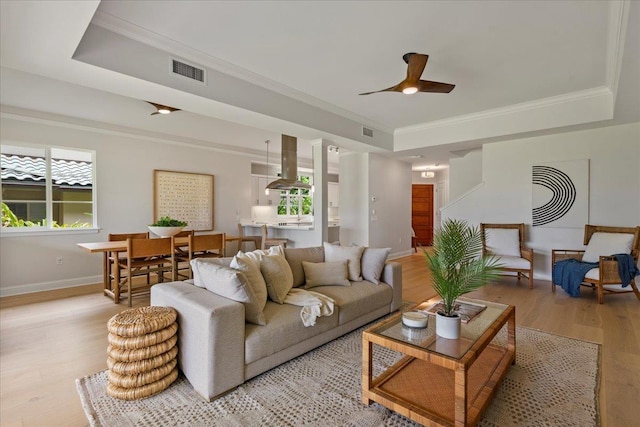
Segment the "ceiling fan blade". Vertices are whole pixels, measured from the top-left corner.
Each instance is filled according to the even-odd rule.
[[[429,56],[424,54],[413,53],[409,56],[408,60],[408,64],[407,75],[406,81],[410,83],[417,82],[420,78],[426,66]]]
[[[398,84],[392,87],[376,91],[369,92],[363,93],[358,94],[361,95],[367,95],[375,93],[383,92],[387,91],[394,92],[401,92],[401,89],[399,88],[401,84]]]
[[[451,84],[432,81],[420,80],[418,83],[418,88],[419,92],[425,92],[446,93],[450,93],[455,87],[455,85]]]

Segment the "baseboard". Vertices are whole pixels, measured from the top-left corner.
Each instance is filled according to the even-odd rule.
[[[412,247],[411,249],[404,251],[398,252],[391,254],[388,256],[388,260],[391,260],[407,256],[409,256],[415,253]]]
[[[5,287],[0,288],[0,297],[4,297],[27,294],[53,290],[69,288],[81,286],[89,284],[102,283],[103,279],[102,275],[92,276],[70,279],[55,281],[36,283]]]

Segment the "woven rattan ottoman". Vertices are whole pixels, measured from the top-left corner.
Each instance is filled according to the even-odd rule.
[[[176,322],[177,315],[174,309],[166,307],[149,306],[126,310],[112,317],[108,322],[108,379],[107,394],[115,398],[126,400],[134,400],[152,396],[164,390],[178,378],[177,359],[178,348],[176,347],[178,326]]]

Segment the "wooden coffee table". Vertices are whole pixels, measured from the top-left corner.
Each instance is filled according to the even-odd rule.
[[[427,329],[414,329],[403,326],[400,313],[373,326],[363,333],[363,362],[362,399],[365,404],[378,403],[426,426],[472,426],[476,425],[510,366],[515,363],[515,307],[495,303],[464,298],[470,302],[483,304],[488,307],[461,328],[461,337],[455,340],[440,338],[435,333],[435,317],[430,316]],[[373,343],[402,353],[406,356],[374,378],[373,365]],[[503,346],[491,342],[505,324],[507,324],[507,345]],[[440,298],[432,298],[417,305],[412,309],[425,309],[438,302]]]

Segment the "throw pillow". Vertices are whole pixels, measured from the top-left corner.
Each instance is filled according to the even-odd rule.
[[[293,276],[290,268],[284,256],[280,255],[265,255],[262,259],[260,268],[266,283],[268,295],[271,300],[279,304],[283,304],[286,296],[293,286]]]
[[[326,285],[349,286],[352,284],[347,280],[348,274],[347,260],[340,261],[316,263],[305,261],[301,261],[306,279],[305,289]]]
[[[348,279],[351,281],[362,281],[363,279],[361,273],[361,259],[364,248],[363,246],[345,246],[333,245],[325,241],[323,244],[324,250],[325,262],[329,262],[347,260],[348,262]]]
[[[599,262],[599,256],[608,256],[616,254],[630,254],[633,242],[634,236],[633,234],[623,233],[612,233],[596,232],[591,237],[582,258],[582,262]]]
[[[281,246],[274,246],[266,250],[255,250],[251,252],[247,252],[245,253],[240,250],[236,256],[245,257],[253,261],[256,266],[260,267],[261,261],[264,256],[269,255],[284,255],[283,250]]]
[[[263,313],[263,307],[257,299],[254,292],[245,275],[241,271],[211,263],[203,262],[199,258],[191,261],[195,284],[223,297],[242,303],[245,309],[245,321],[260,325],[266,325],[266,320]]]
[[[485,234],[485,245],[488,252],[494,255],[510,256],[521,257],[519,237],[519,229],[513,229],[488,228],[484,230]]]
[[[364,279],[373,283],[378,284],[387,259],[390,252],[391,248],[365,248],[362,257],[362,275]]]
[[[293,286],[297,287],[305,284],[305,273],[302,264],[302,260],[317,263],[324,262],[324,250],[322,246],[317,247],[295,248],[285,248],[284,251],[285,257],[291,268],[293,276]]]
[[[261,306],[263,310],[267,301],[267,289],[266,284],[259,267],[252,261],[248,258],[240,256],[234,256],[231,262],[230,267],[239,271],[243,272],[252,288],[258,302]]]

